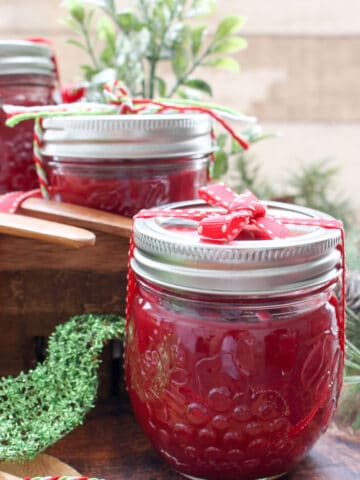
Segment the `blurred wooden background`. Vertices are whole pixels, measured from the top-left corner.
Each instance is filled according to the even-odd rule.
[[[218,0],[218,9],[209,25],[210,32],[220,17],[229,14],[243,14],[249,18],[243,32],[249,42],[249,49],[238,54],[242,67],[240,74],[209,70],[216,100],[258,117],[266,130],[284,133],[284,138],[269,141],[254,147],[254,157],[260,161],[266,173],[275,184],[284,184],[288,170],[297,165],[326,158],[341,165],[338,187],[352,197],[355,206],[360,212],[360,189],[358,185],[360,176],[360,0],[272,0]],[[68,29],[57,20],[66,14],[59,0],[0,0],[0,38],[23,38],[29,36],[47,36],[54,41],[59,58],[61,71],[64,82],[79,79],[79,66],[82,62],[81,52],[64,42],[69,35]],[[131,4],[131,0],[122,0],[118,6],[125,7]]]

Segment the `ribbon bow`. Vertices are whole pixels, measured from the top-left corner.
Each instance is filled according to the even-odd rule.
[[[198,189],[198,194],[207,204],[225,209],[223,212],[219,210],[199,209],[194,208],[188,209],[167,209],[157,208],[140,211],[134,218],[168,217],[189,219],[198,222],[197,230],[200,237],[205,240],[224,242],[232,241],[242,233],[242,238],[267,240],[281,238],[286,238],[292,235],[285,225],[314,226],[330,229],[338,229],[343,233],[343,226],[341,221],[329,218],[306,218],[274,216],[268,215],[265,207],[253,193],[247,190],[242,194],[238,195],[222,182]]]
[[[226,214],[221,214],[212,215],[201,220],[198,227],[198,233],[202,238],[221,241],[232,241],[242,232],[246,232],[251,238],[268,239],[281,238],[285,238],[289,236],[289,231],[278,220],[266,214],[266,209],[255,195],[247,189],[241,196],[236,194],[222,182],[208,187],[204,187],[199,190],[199,196],[209,204],[224,208]]]
[[[142,210],[135,218],[168,217],[172,217],[189,219],[199,222],[197,230],[200,237],[205,240],[224,242],[233,241],[241,232],[250,239],[266,239],[285,238],[290,236],[289,230],[283,225],[282,219],[267,215],[266,209],[256,196],[248,190],[240,195],[235,194],[232,190],[223,183],[219,183],[198,189],[198,195],[210,205],[222,208],[225,211],[198,209],[156,209]]]

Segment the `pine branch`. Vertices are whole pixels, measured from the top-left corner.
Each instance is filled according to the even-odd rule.
[[[354,312],[349,307],[346,310],[347,329],[346,352],[344,386],[339,405],[339,418],[345,423],[351,425],[354,431],[360,429],[360,316]]]
[[[287,183],[290,187],[289,193],[293,198],[295,203],[322,211],[342,220],[346,227],[352,225],[353,221],[353,210],[348,199],[342,196],[342,192],[336,191],[337,179],[339,171],[338,166],[332,164],[328,158],[322,160],[313,162],[299,167],[291,173]]]

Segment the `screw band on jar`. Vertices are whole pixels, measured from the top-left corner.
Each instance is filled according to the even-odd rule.
[[[274,281],[278,278],[275,288],[279,287],[279,293],[291,292],[292,289],[305,288],[315,282],[324,274],[328,281],[328,274],[334,277],[338,275],[341,254],[336,247],[342,242],[342,234],[343,228],[341,222],[309,209],[273,202],[261,203],[251,194],[235,195],[222,183],[199,189],[199,194],[212,208],[203,203],[190,203],[179,206],[175,205],[168,209],[153,209],[141,212],[135,217],[134,240],[137,246],[139,262],[134,261],[135,267],[148,271],[156,271],[160,278],[166,278],[169,268],[172,269],[171,276],[175,288],[182,288],[181,276],[188,274],[189,288],[197,289],[197,285],[202,283],[204,292],[209,287],[208,293],[216,292],[215,285],[229,274],[230,284],[218,289],[218,293],[229,294],[239,293],[252,294],[253,287],[259,294],[274,291]],[[181,222],[191,231],[191,235],[179,237],[176,233],[172,233],[171,223]],[[256,288],[256,282],[246,281],[246,275],[257,275],[259,283]],[[206,275],[206,271],[218,271],[219,277]],[[233,241],[242,234],[253,236]],[[290,231],[287,226],[294,226],[298,230]],[[233,281],[237,278],[239,283],[234,286]],[[302,267],[305,263],[308,267],[308,271]],[[285,272],[288,276],[280,281]],[[271,214],[266,213],[266,204]],[[234,201],[225,200],[230,196]],[[268,282],[266,290],[266,277]]]
[[[31,40],[10,40],[0,41],[0,75],[41,75],[54,76],[55,74],[54,56],[46,41],[36,42],[30,39]]]

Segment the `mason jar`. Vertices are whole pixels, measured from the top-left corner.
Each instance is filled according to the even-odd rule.
[[[22,41],[11,40],[7,41],[0,41],[0,194],[15,190],[30,190],[36,188],[38,184],[33,158],[33,120],[24,121],[13,128],[5,127],[6,115],[1,106],[5,104],[28,106],[48,105],[53,103],[53,97],[55,82],[55,70],[51,51],[46,45],[33,43],[29,41]]]
[[[188,478],[212,480],[248,480],[280,477],[294,468],[328,427],[336,407],[342,382],[344,350],[342,309],[338,306],[339,277],[342,270],[339,231],[307,226],[289,226],[289,238],[269,240],[250,240],[244,236],[223,244],[201,240],[197,233],[197,221],[177,218],[137,218],[134,224],[134,249],[131,265],[135,279],[130,285],[125,362],[127,386],[135,416],[155,448],[167,463]],[[264,202],[270,215],[311,219],[326,216],[317,211],[275,202]],[[191,202],[186,208],[211,208],[197,202]]]
[[[62,117],[49,118],[44,121],[44,139],[42,151],[44,157],[52,198],[57,200],[109,211],[130,217],[143,208],[148,208],[172,202],[197,198],[197,190],[207,182],[210,156],[214,149],[211,135],[212,123],[210,117],[205,114],[171,114],[139,115],[113,115]]]

